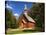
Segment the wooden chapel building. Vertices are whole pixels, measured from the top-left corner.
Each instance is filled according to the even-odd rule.
[[[34,30],[35,29],[35,25],[36,21],[35,23],[34,19],[27,15],[30,10],[26,8],[28,7],[25,5],[24,11],[23,15],[19,17],[19,28],[22,29],[29,29]]]

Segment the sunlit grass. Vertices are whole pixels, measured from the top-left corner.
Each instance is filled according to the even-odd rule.
[[[8,29],[7,32],[7,34],[18,34],[27,33],[31,33],[40,32],[37,30],[27,30],[15,29]]]

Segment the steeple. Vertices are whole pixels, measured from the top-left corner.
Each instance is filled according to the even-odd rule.
[[[27,14],[27,5],[25,3],[24,7],[25,5],[24,10],[24,14],[28,15]]]
[[[27,5],[25,4],[24,10],[28,9],[27,8]]]

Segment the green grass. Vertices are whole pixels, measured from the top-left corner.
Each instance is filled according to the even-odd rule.
[[[7,32],[7,34],[18,34],[27,33],[31,33],[38,32],[38,30],[22,30],[18,29],[20,30],[14,29],[8,29]]]

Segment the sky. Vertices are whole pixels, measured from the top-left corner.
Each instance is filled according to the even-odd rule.
[[[11,9],[15,17],[16,16],[20,16],[20,14],[24,11],[25,3],[27,6],[27,8],[31,8],[32,7],[32,3],[30,2],[26,2],[14,1],[7,1],[6,6],[6,7]]]

